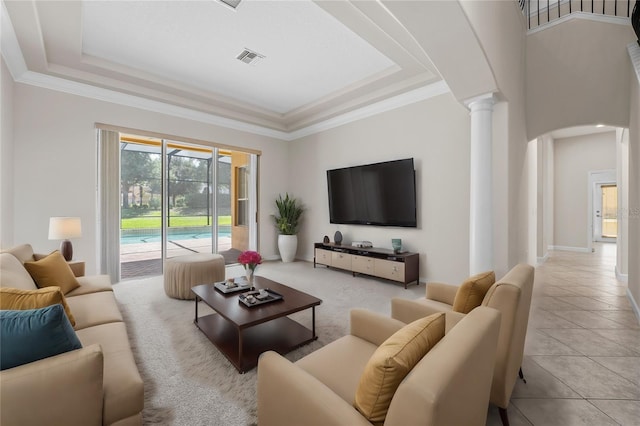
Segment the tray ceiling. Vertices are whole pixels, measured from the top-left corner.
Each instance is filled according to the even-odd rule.
[[[243,0],[235,10],[217,1],[22,1],[4,1],[28,71],[34,72],[116,91],[277,130],[290,132],[413,90],[441,80],[431,61],[409,33],[380,2],[316,1],[305,0],[285,1]],[[256,63],[246,64],[236,58],[246,48],[265,57]]]

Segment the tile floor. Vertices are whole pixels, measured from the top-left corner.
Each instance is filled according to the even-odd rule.
[[[517,380],[508,411],[511,426],[530,425],[540,426],[617,425],[629,425],[640,426],[640,325],[626,296],[626,285],[615,278],[616,244],[597,244],[594,253],[551,251],[548,259],[537,268],[528,330],[522,367],[527,383]],[[492,406],[487,420],[487,425],[501,425],[497,408]]]

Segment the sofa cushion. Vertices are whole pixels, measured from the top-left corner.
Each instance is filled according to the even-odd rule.
[[[365,366],[377,348],[374,344],[353,335],[348,335],[340,338],[307,355],[295,363],[299,367],[313,376],[351,405]]]
[[[94,344],[101,344],[104,358],[104,413],[103,424],[113,424],[120,420],[136,415],[142,411],[144,404],[144,387],[130,347],[125,324],[121,321],[82,329],[77,331],[78,338],[85,347]]]
[[[67,298],[86,294],[107,291],[112,292],[113,289],[109,275],[94,275],[90,276],[75,277],[80,285],[80,286],[65,295]]]
[[[4,287],[0,289],[0,309],[5,310],[25,310],[42,308],[56,304],[61,304],[72,326],[76,324],[74,316],[66,300],[59,287],[47,287],[42,289],[32,290],[24,290],[20,289]]]
[[[21,262],[13,255],[4,251],[3,253],[0,253],[0,287],[6,287],[17,288],[27,290],[35,290],[38,288],[32,278],[26,270]]]
[[[122,322],[123,318],[118,306],[113,292],[106,292],[106,291],[65,298],[67,302],[73,312],[76,324],[74,329],[78,330],[93,326],[115,322]]]
[[[63,293],[66,294],[80,285],[66,261],[60,252],[56,250],[52,253],[41,260],[25,262],[24,266],[33,278],[39,288],[51,286],[56,286],[60,287]]]
[[[6,252],[11,254],[15,257],[22,263],[35,260],[34,257],[33,247],[29,244],[23,244],[11,248],[5,251]]]
[[[0,369],[2,370],[18,366],[73,350],[81,348],[82,346],[60,304],[56,304],[44,308],[28,310],[0,310]]]
[[[468,313],[476,307],[480,306],[488,290],[495,282],[495,274],[492,270],[487,272],[480,273],[466,279],[456,293],[452,309],[455,312]]]
[[[431,348],[445,335],[445,313],[437,313],[408,324],[388,338],[374,353],[367,364],[361,378],[355,397],[354,406],[369,422],[383,424],[391,401],[396,390],[404,378]]]

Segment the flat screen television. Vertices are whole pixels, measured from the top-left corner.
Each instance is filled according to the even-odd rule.
[[[336,224],[355,224],[385,226],[412,227],[417,227],[415,176],[413,158],[350,167],[328,170],[327,175],[330,222]]]

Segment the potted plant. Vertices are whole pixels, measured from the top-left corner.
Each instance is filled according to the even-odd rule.
[[[302,206],[296,198],[290,197],[287,192],[283,198],[281,193],[275,201],[278,212],[274,217],[275,223],[279,231],[278,246],[281,258],[283,262],[291,262],[295,257],[297,246],[297,234],[300,218],[304,210]]]

